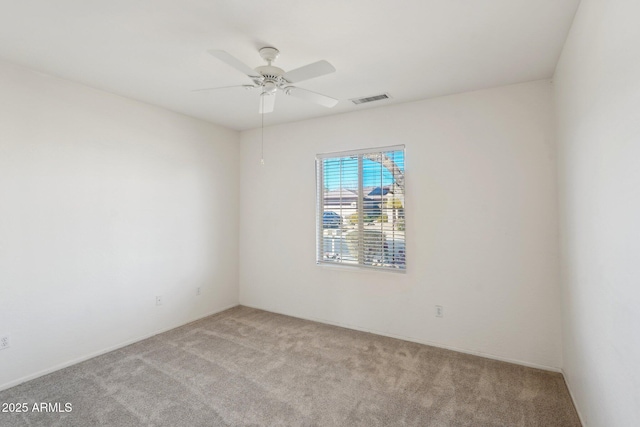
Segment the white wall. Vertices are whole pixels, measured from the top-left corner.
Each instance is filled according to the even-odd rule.
[[[239,134],[178,114],[0,62],[0,270],[0,336],[10,335],[12,348],[0,351],[0,389],[65,364],[237,304]],[[164,306],[155,306],[155,295],[164,295]],[[197,286],[202,287],[202,296],[196,297]]]
[[[267,128],[265,132],[265,166],[260,165],[260,130],[242,132],[241,158],[240,304],[486,355],[532,365],[558,369],[561,365],[560,307],[558,282],[557,201],[552,119],[552,98],[550,81],[540,81],[400,105],[396,105]],[[406,274],[349,270],[315,265],[315,154],[320,153],[405,143],[407,188],[406,205],[408,270]],[[444,305],[444,318],[434,318],[435,304]],[[296,205],[285,215],[279,210],[284,202]]]
[[[556,72],[555,81],[559,151],[559,167],[562,257],[564,356],[563,371],[586,426],[640,426],[640,24],[640,2],[633,0],[582,0]]]

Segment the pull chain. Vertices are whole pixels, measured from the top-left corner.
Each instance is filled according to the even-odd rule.
[[[261,102],[262,106],[261,111],[261,165],[265,165],[264,158],[264,97],[264,93],[262,93],[261,96]]]

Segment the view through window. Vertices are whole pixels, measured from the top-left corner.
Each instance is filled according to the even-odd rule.
[[[348,152],[318,155],[316,160],[317,176],[317,263],[325,263],[353,265],[404,271],[406,267],[405,250],[405,185],[404,172],[405,158],[404,145],[377,149],[360,150]]]

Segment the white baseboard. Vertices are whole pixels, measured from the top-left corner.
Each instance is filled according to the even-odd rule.
[[[560,368],[546,366],[504,357],[472,350],[448,346],[425,340],[421,340],[410,337],[342,323],[313,317],[294,315],[276,310],[245,304],[234,304],[213,311],[193,319],[181,324],[159,330],[109,347],[98,351],[63,363],[0,385],[0,391],[16,386],[23,383],[73,365],[90,359],[165,332],[194,322],[240,305],[279,314],[350,329],[403,340],[473,355],[533,368],[560,373],[564,376],[566,384],[581,422],[586,426],[576,404],[568,382],[563,372]]]
[[[444,345],[438,343],[381,331],[338,322],[334,322],[329,320],[287,313],[267,308],[241,303],[239,305],[297,318],[345,328],[374,334],[378,335],[431,346],[486,358],[515,364],[533,368],[562,374],[561,368],[537,364],[504,357],[478,351],[450,346]]]
[[[568,377],[564,372],[564,370],[560,370],[563,376],[571,399],[574,407],[578,415],[578,417],[583,427],[587,427],[587,425],[583,416],[578,406],[568,379]]]
[[[54,366],[9,382],[4,384],[0,385],[0,391],[5,390],[23,383],[51,373],[93,358],[118,349],[154,336],[182,326],[184,326],[210,316],[240,305],[236,303],[213,311],[201,316],[199,316],[188,321],[168,328],[164,328],[117,344],[92,353]]]

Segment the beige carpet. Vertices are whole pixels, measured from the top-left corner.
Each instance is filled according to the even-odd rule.
[[[1,392],[0,402],[27,403],[30,409],[34,403],[72,403],[72,412],[10,414],[0,413],[1,426],[348,426],[580,426],[561,375],[395,339],[359,332],[243,307],[237,307],[221,313]]]

